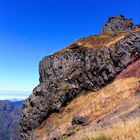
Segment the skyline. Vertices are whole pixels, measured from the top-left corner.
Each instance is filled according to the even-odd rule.
[[[128,18],[132,18],[135,24],[140,23],[140,15],[139,17],[140,10],[139,6],[140,2],[139,0],[133,0],[121,1],[121,2],[109,0],[107,2],[104,0],[86,0],[81,1],[79,0],[75,1],[73,0],[69,1],[61,0],[60,1],[54,0],[33,0],[20,0],[0,0],[0,78],[0,90],[19,91],[27,91],[31,92],[39,83],[39,74],[38,70],[39,62],[44,56],[49,55],[65,47],[70,44],[77,39],[86,36],[99,33],[104,24],[110,16],[122,14]]]
[[[6,91],[0,90],[0,100],[9,100],[14,101],[23,100],[27,98],[28,98],[29,95],[31,95],[31,92],[27,91]]]

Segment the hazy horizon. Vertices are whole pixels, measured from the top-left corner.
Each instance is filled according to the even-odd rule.
[[[19,91],[5,90],[0,90],[0,100],[25,100],[27,97],[28,99],[28,97],[31,93],[31,91]]]

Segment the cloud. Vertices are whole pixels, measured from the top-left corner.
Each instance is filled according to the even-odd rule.
[[[0,100],[26,100],[24,99],[28,98],[31,93],[27,91],[0,91]]]

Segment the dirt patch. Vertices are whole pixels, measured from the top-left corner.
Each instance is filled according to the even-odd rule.
[[[137,60],[137,61],[131,64],[119,74],[116,78],[117,79],[129,78],[130,77],[140,78],[140,60]]]

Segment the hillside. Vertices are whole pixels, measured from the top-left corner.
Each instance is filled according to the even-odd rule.
[[[114,17],[110,17],[99,35],[92,35],[78,40],[73,43],[64,49],[49,56],[44,57],[40,62],[39,67],[40,83],[33,91],[32,95],[24,102],[20,123],[20,131],[21,139],[26,140],[37,140],[73,139],[73,140],[85,138],[100,129],[108,129],[117,123],[133,118],[139,117],[140,113],[139,106],[139,80],[140,48],[140,33],[139,26],[134,25],[130,19],[127,19],[123,16],[118,16]]]
[[[13,102],[6,100],[0,100],[0,140],[19,140],[19,119],[21,111],[21,106],[22,108],[23,101],[19,101]]]
[[[90,136],[93,132],[94,130],[95,132],[99,129],[103,130],[111,126],[115,123],[123,121],[124,123],[133,117],[134,118],[140,117],[140,94],[139,90],[140,84],[140,78],[136,75],[140,75],[140,71],[137,71],[137,69],[140,65],[140,61],[138,61],[133,64],[129,66],[121,73],[120,73],[112,83],[106,86],[100,90],[95,92],[84,92],[76,98],[65,107],[62,108],[59,113],[54,113],[50,116],[48,120],[43,123],[41,127],[34,132],[34,134],[36,138],[47,139],[47,137],[52,137],[56,136],[57,137],[61,134],[64,136],[71,136],[70,139],[75,140],[85,138],[86,136]],[[72,125],[72,121],[75,115],[80,122],[80,118],[83,117],[83,122]],[[125,75],[126,75],[127,73],[127,79]]]

